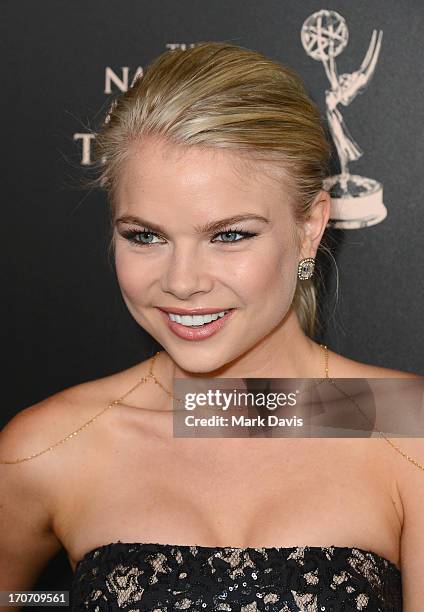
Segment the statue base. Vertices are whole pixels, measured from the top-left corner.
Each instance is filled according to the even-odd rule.
[[[324,188],[329,191],[332,200],[330,216],[328,226],[337,229],[357,229],[372,226],[384,220],[387,215],[387,210],[383,202],[383,188],[382,184],[373,179],[357,175],[345,174],[339,174],[327,178],[324,182]]]

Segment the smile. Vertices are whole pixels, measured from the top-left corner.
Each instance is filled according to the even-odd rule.
[[[200,327],[213,321],[221,317],[221,318],[230,311],[226,310],[216,313],[212,314],[200,315],[181,315],[170,313],[167,314],[171,320],[188,327]]]
[[[169,329],[177,336],[182,339],[194,341],[208,338],[215,334],[223,328],[232,315],[235,309],[228,309],[217,313],[202,315],[180,315],[169,313],[159,310]]]

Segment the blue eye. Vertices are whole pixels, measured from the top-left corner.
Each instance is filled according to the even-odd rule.
[[[144,242],[135,238],[138,236],[144,235],[153,236],[158,236],[153,232],[146,230],[128,230],[124,232],[123,231],[122,235],[131,242],[139,246],[148,246],[155,243],[149,242]]]
[[[245,239],[246,239],[250,238],[258,234],[247,232],[246,232],[236,228],[234,229],[230,229],[226,231],[218,233],[214,237],[220,236],[237,235],[241,235],[242,237],[241,239],[231,240],[219,240],[218,242],[230,243],[239,242]]]
[[[143,247],[147,246],[148,247],[156,244],[160,244],[160,242],[156,242],[139,240],[137,237],[142,236],[158,237],[157,233],[149,230],[148,228],[143,228],[142,230],[136,229],[130,229],[122,232],[122,236],[135,245]],[[237,242],[254,237],[257,233],[243,231],[239,228],[233,228],[219,232],[212,237],[214,239],[220,236],[234,236],[238,235],[243,237],[242,238],[226,240],[219,240],[215,241],[227,244],[233,244]]]

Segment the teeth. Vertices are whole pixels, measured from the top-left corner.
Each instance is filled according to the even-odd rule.
[[[193,315],[195,316],[187,315],[180,315],[168,313],[169,318],[174,321],[186,326],[200,326],[215,320],[224,316],[228,311],[220,311],[222,312],[212,314],[202,315]]]

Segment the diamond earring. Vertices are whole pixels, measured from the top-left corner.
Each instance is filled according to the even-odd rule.
[[[314,272],[315,264],[315,259],[310,257],[309,258],[305,258],[300,261],[298,265],[298,271],[297,273],[300,280],[307,280],[312,278]]]

